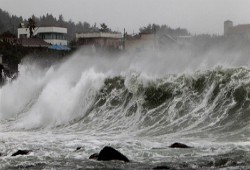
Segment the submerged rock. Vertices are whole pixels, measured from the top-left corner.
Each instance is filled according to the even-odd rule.
[[[83,148],[81,147],[77,147],[76,150],[77,151]]]
[[[96,153],[92,154],[89,158],[89,159],[93,159],[97,160],[99,155],[98,153]]]
[[[129,159],[121,153],[113,148],[108,146],[106,146],[98,153],[100,154],[96,153],[94,154],[89,157],[89,159],[95,159],[99,161],[105,161],[118,160],[126,162],[129,162]]]
[[[188,145],[176,142],[176,143],[171,144],[169,147],[172,148],[193,148],[189,146]]]
[[[30,153],[32,151],[28,150],[19,150],[17,151],[10,156],[14,156],[21,155],[26,155]]]
[[[121,153],[113,148],[108,146],[105,146],[100,152],[98,156],[97,160],[106,161],[115,160],[119,160],[127,162],[129,162],[129,159]]]
[[[170,167],[166,166],[156,166],[158,167],[154,167],[153,170],[159,170],[172,169]]]

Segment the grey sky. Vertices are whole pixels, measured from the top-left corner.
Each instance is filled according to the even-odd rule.
[[[241,24],[250,23],[250,0],[0,0],[0,8],[9,12],[10,13],[27,18],[34,14],[40,16],[47,13],[51,13],[57,17],[61,14],[64,16],[65,20],[71,19],[76,22],[81,21],[86,21],[93,25],[96,21],[97,24],[104,22],[114,30],[122,31],[124,27],[131,33],[133,32],[138,32],[138,27],[146,25],[150,23],[165,24],[175,28],[179,27],[186,28],[193,34],[198,33],[223,34],[223,22],[228,19],[232,20],[236,24]]]

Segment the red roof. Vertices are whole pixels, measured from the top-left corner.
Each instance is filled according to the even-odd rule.
[[[50,45],[50,44],[41,39],[37,38],[22,38],[18,39],[18,44],[19,44],[25,47],[49,47]]]
[[[250,32],[250,24],[245,24],[243,25],[244,24],[235,26],[231,29],[229,30],[232,31],[234,33],[243,33]]]

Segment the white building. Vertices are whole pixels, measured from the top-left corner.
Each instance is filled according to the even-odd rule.
[[[52,44],[53,45],[62,45],[67,46],[67,41],[65,37],[65,36],[67,33],[67,28],[59,27],[36,27],[33,31],[34,36],[35,36],[42,39],[48,43]],[[30,36],[29,28],[18,28],[18,38],[29,38]]]

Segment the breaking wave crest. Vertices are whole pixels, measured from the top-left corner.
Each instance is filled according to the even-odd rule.
[[[3,131],[14,130],[62,129],[66,131],[87,131],[93,133],[128,133],[141,136],[160,136],[169,135],[196,136],[207,137],[212,134],[215,137],[221,138],[225,137],[235,139],[242,139],[249,133],[250,115],[249,117],[250,103],[250,70],[243,67],[234,68],[218,67],[206,70],[197,71],[190,73],[163,74],[158,76],[154,76],[142,71],[135,70],[130,65],[127,70],[119,67],[117,63],[122,62],[120,58],[115,59],[109,58],[102,59],[98,57],[93,57],[90,61],[79,57],[74,57],[64,62],[41,69],[37,64],[22,64],[20,68],[20,73],[17,79],[7,84],[0,89],[1,101],[0,106],[0,114],[1,128]],[[110,65],[114,65],[111,69]]]

